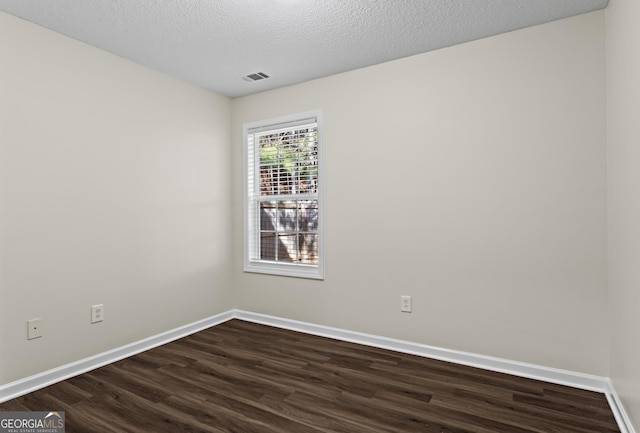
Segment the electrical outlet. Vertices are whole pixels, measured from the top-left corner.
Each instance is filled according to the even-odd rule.
[[[28,340],[38,338],[43,336],[43,327],[42,318],[32,319],[27,321],[28,329],[28,334],[27,336]]]
[[[91,324],[101,322],[104,320],[104,305],[102,304],[91,305]]]
[[[411,313],[412,311],[412,297],[407,295],[401,295],[401,312],[406,312]]]

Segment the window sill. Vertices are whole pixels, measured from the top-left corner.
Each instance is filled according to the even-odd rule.
[[[291,277],[323,280],[324,278],[322,267],[319,265],[311,265],[291,264],[262,261],[249,261],[251,262],[245,263],[244,272],[253,273],[257,273]]]

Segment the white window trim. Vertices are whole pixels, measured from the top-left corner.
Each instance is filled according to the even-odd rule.
[[[324,164],[323,153],[324,141],[322,112],[317,110],[291,115],[243,124],[243,179],[244,207],[243,224],[244,246],[243,251],[245,272],[268,274],[284,276],[317,279],[324,279],[324,202],[323,198],[324,186]],[[255,227],[249,227],[249,187],[248,182],[249,156],[248,141],[249,131],[255,133],[256,128],[267,130],[280,125],[290,123],[294,125],[301,120],[315,118],[317,123],[318,155],[318,192],[317,196],[318,204],[318,265],[309,265],[293,263],[279,263],[268,261],[252,260],[250,256],[250,236]]]

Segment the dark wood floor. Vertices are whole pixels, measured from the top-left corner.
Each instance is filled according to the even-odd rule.
[[[68,433],[151,432],[281,432],[285,433],[330,432],[351,433],[396,432],[478,433],[489,432],[619,432],[605,397],[601,394],[423,358],[240,321],[233,320],[215,327],[1,404],[0,410],[65,410]]]

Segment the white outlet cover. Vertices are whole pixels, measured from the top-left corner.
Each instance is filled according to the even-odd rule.
[[[42,318],[32,319],[27,321],[28,329],[28,334],[27,336],[28,340],[39,338],[43,336],[43,323]]]
[[[411,296],[405,295],[401,295],[401,312],[408,312],[408,313],[412,312],[412,300]]]
[[[102,322],[104,319],[104,305],[102,304],[91,305],[91,323],[95,323]]]

